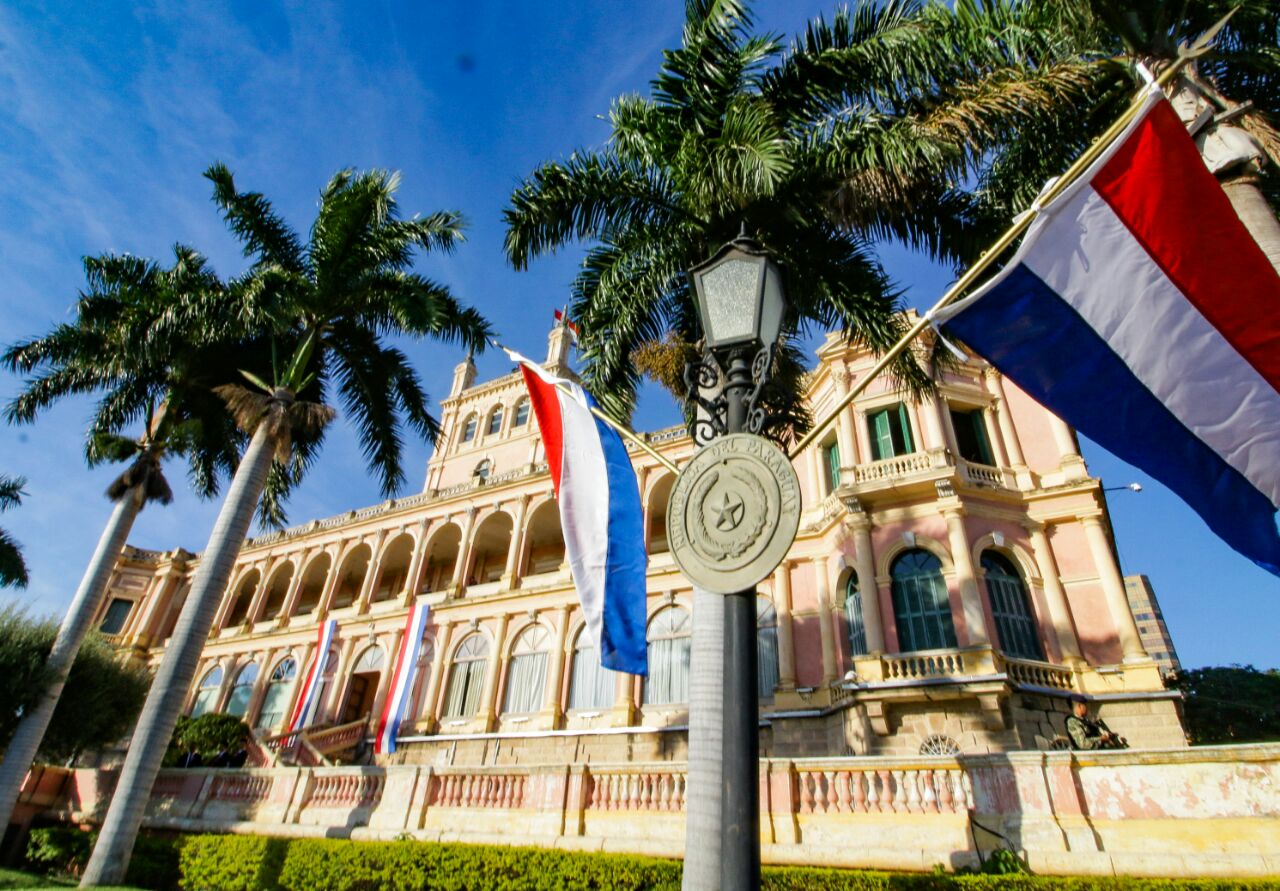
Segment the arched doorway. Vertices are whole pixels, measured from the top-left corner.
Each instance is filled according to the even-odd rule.
[[[304,574],[293,615],[307,615],[316,610],[321,599],[330,569],[331,559],[329,555],[322,553],[309,564]]]
[[[461,529],[451,521],[435,532],[428,541],[422,582],[421,593],[430,593],[446,590],[450,584],[456,566],[461,540]]]
[[[294,566],[292,562],[286,560],[273,574],[269,582],[267,594],[264,599],[259,620],[264,621],[272,620],[278,617],[282,609],[294,572]]]
[[[340,723],[349,723],[372,715],[374,702],[380,682],[385,659],[382,649],[375,644],[366,649],[357,660],[350,677],[345,705]]]
[[[364,582],[371,556],[371,548],[366,544],[360,544],[351,551],[344,560],[339,571],[339,577],[333,595],[331,608],[335,610],[351,606],[358,597]]]
[[[403,533],[393,540],[383,553],[379,577],[371,597],[371,602],[379,602],[395,598],[404,592],[413,552],[414,540],[409,534]]]
[[[524,572],[528,575],[535,575],[557,572],[565,559],[565,546],[560,524],[558,507],[554,501],[548,500],[533,512],[528,523],[528,536],[527,555]]]
[[[513,529],[512,517],[500,510],[492,514],[480,524],[474,535],[473,553],[468,584],[477,585],[500,581],[504,571],[508,557]]]

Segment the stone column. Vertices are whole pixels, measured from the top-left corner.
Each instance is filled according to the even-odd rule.
[[[405,589],[402,593],[401,602],[403,606],[411,606],[414,602],[421,585],[421,576],[425,561],[428,533],[431,523],[429,519],[424,518],[418,524],[414,550],[410,565],[406,574]]]
[[[553,730],[563,712],[561,701],[566,658],[565,651],[571,606],[566,604],[557,611],[554,643],[550,655],[545,688],[543,708],[551,714]]]
[[[310,558],[316,553],[315,549],[309,549],[302,553],[295,564],[295,569],[287,592],[277,619],[277,627],[286,627],[296,607],[304,575],[308,567]]]
[[[948,447],[948,438],[946,434],[946,422],[943,417],[942,400],[935,396],[931,395],[922,398],[919,404],[919,418],[922,425],[923,450],[939,449]]]
[[[1009,408],[1000,373],[994,367],[988,367],[983,371],[988,390],[995,399],[994,409],[1000,433],[1011,464],[1016,470],[1025,466],[1025,459]]]
[[[180,583],[182,572],[170,564],[160,576],[136,626],[136,630],[129,643],[145,648],[150,647],[157,638],[169,605]]]
[[[1066,595],[1044,525],[1036,522],[1028,522],[1023,525],[1029,536],[1043,584],[1048,611],[1064,662],[1082,662],[1082,655]]]
[[[459,596],[465,585],[465,575],[470,559],[472,551],[472,535],[476,513],[476,509],[470,506],[467,510],[459,543],[457,560],[449,587],[449,596]]]
[[[853,415],[853,424],[858,451],[863,463],[870,463],[873,459],[865,413],[857,411],[852,406],[847,410]]]
[[[525,532],[524,528],[528,509],[529,496],[525,495],[519,499],[505,566],[501,579],[502,587],[510,589],[516,587],[519,570],[519,558],[522,550],[525,537]]]
[[[259,710],[266,691],[270,675],[276,659],[281,652],[280,648],[273,648],[263,653],[259,674],[255,682],[245,714],[244,719],[250,726],[256,728]]]
[[[824,556],[814,557],[813,565],[816,577],[817,611],[818,615],[823,673],[823,686],[827,685],[837,679],[836,648],[832,625],[830,604],[831,600],[828,572],[828,558]]]
[[[368,611],[375,585],[380,579],[382,568],[383,547],[387,534],[387,529],[380,529],[376,533],[370,547],[370,557],[366,568],[366,572],[356,599],[356,614],[363,614]]]
[[[1002,468],[1011,466],[1009,457],[1005,447],[1005,439],[1001,430],[999,417],[1001,413],[999,408],[996,404],[992,404],[983,410],[983,420],[988,432],[992,448],[992,458],[996,466]]]
[[[852,520],[855,548],[855,558],[859,589],[861,593],[863,616],[868,654],[876,654],[884,652],[884,626],[880,606],[878,584],[876,578],[870,518],[864,513],[854,515]]]
[[[423,729],[430,732],[439,726],[438,702],[445,687],[446,660],[450,646],[454,623],[445,622],[437,629],[433,658],[427,683],[427,688],[422,704],[422,713],[419,720],[426,725]]]
[[[340,543],[335,547],[330,563],[330,567],[316,610],[317,621],[323,621],[327,618],[332,598],[340,577],[340,562],[344,552]]]
[[[1049,412],[1048,418],[1055,444],[1061,456],[1061,463],[1066,463],[1080,459],[1078,448],[1074,433],[1070,427],[1055,414]]]
[[[859,458],[853,421],[853,411],[850,406],[839,413],[837,421],[837,441],[842,467],[851,467],[859,463]],[[836,370],[835,377],[838,387],[838,394],[841,399],[848,394],[852,386],[853,376],[846,370]]]
[[[794,647],[792,613],[792,598],[790,578],[791,562],[784,559],[774,573],[774,600],[777,622],[778,657],[779,661],[779,687],[783,690],[794,690],[796,683],[795,654]]]
[[[380,676],[379,685],[375,694],[372,710],[371,717],[375,727],[382,713],[395,669],[400,646],[404,635],[404,629],[403,626],[396,628],[392,634],[386,651],[387,655],[383,670]]]
[[[505,638],[510,616],[503,614],[498,619],[498,624],[489,658],[481,699],[480,708],[477,716],[480,720],[485,731],[492,729],[496,713],[496,695],[500,678],[504,673],[507,662],[505,651]]]
[[[946,507],[941,511],[948,525],[949,543],[956,574],[969,645],[975,646],[989,644],[990,640],[965,527],[963,509],[959,507]]]
[[[1126,591],[1115,560],[1110,541],[1102,523],[1102,511],[1097,511],[1080,516],[1108,606],[1114,622],[1125,662],[1146,661],[1149,657],[1142,644],[1134,616],[1129,606]]]
[[[813,508],[820,504],[824,497],[824,488],[822,484],[822,477],[821,462],[819,454],[820,446],[812,445],[805,450],[804,455],[809,479],[806,494],[807,507]]]

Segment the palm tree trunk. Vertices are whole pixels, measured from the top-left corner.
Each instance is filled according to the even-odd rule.
[[[1280,221],[1259,188],[1256,176],[1246,174],[1222,178],[1221,184],[1236,213],[1277,271],[1280,272]]]
[[[143,486],[133,487],[118,500],[56,637],[46,663],[52,674],[52,680],[40,703],[20,720],[0,762],[0,828],[8,825],[24,779],[38,751],[74,661],[97,611],[113,570],[144,499]]]
[[[201,560],[192,587],[139,718],[102,830],[82,877],[81,887],[122,884],[151,790],[197,668],[209,631],[260,499],[273,458],[275,444],[265,423],[260,423],[240,463]]]
[[[689,696],[688,765],[686,797],[686,840],[681,891],[719,891],[721,884],[722,759],[724,607],[724,597],[695,587],[693,594],[693,625],[691,645]]]

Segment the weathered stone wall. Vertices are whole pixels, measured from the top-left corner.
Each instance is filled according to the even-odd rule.
[[[973,865],[1007,840],[1037,873],[1130,874],[1177,876],[1280,874],[1280,744],[1087,753],[1017,752],[975,756],[768,759],[761,762],[761,837],[764,862],[912,869]],[[685,768],[679,761],[564,766],[404,766],[164,771],[155,785],[146,823],[158,829],[377,839],[409,834],[420,839],[552,846],[678,856],[683,853]],[[102,771],[34,771],[23,794],[26,806],[78,821],[96,822],[105,811],[115,776]]]

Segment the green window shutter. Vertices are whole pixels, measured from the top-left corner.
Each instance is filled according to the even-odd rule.
[[[824,449],[824,452],[828,474],[828,492],[832,492],[839,487],[841,482],[840,475],[840,456],[837,444],[833,444]]]
[[[914,452],[915,448],[911,433],[911,427],[906,407],[904,403],[899,403],[896,408],[897,418],[899,425],[901,448],[896,454],[908,454]]]
[[[886,409],[874,413],[868,416],[868,427],[870,435],[873,460],[881,460],[895,456],[890,421],[890,410]]]

